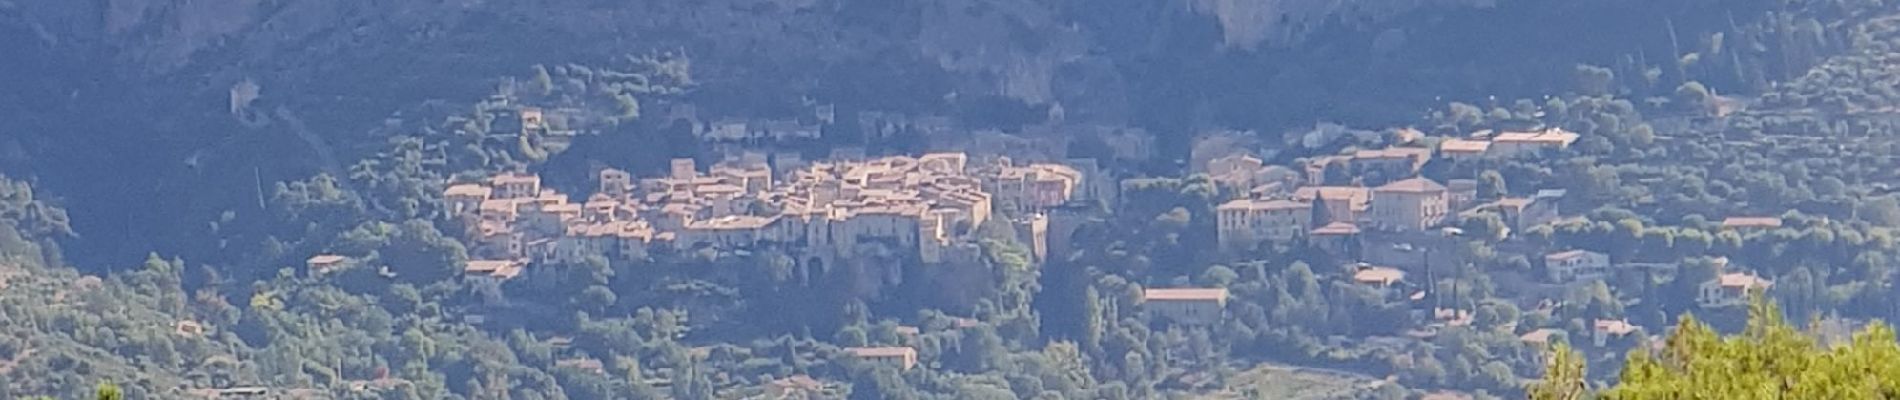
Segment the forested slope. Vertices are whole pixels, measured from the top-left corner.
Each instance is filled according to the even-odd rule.
[[[255,385],[370,398],[719,398],[759,393],[788,375],[816,376],[829,394],[869,398],[1143,398],[1215,391],[1244,363],[1288,361],[1389,375],[1404,387],[1514,394],[1534,371],[1535,353],[1512,329],[1615,317],[1659,327],[1683,311],[1691,281],[1647,282],[1628,291],[1579,290],[1561,307],[1526,313],[1500,300],[1473,300],[1476,326],[1402,348],[1336,345],[1335,337],[1401,334],[1403,309],[1335,280],[1336,270],[1287,253],[1227,266],[1210,256],[1213,200],[1225,195],[1205,176],[1137,180],[1123,214],[1094,226],[1075,256],[1035,270],[1008,229],[987,230],[977,306],[938,307],[927,279],[884,299],[846,299],[821,279],[799,279],[771,252],[666,254],[648,263],[576,265],[568,282],[487,288],[449,280],[468,255],[441,203],[444,184],[505,170],[535,169],[557,186],[582,188],[601,165],[657,172],[666,158],[694,153],[692,137],[656,114],[681,103],[740,116],[787,115],[811,99],[844,109],[944,113],[1009,129],[1006,116],[1039,115],[1057,103],[1081,121],[1145,126],[1160,135],[1165,158],[1185,158],[1188,139],[1207,127],[1249,128],[1278,151],[1281,131],[1322,121],[1409,125],[1444,135],[1526,123],[1565,127],[1585,135],[1575,150],[1549,159],[1491,165],[1484,170],[1518,190],[1565,187],[1590,204],[1583,224],[1521,233],[1539,245],[1586,243],[1624,257],[1690,258],[1722,254],[1786,281],[1782,297],[1795,314],[1892,317],[1894,228],[1900,221],[1891,168],[1893,9],[1882,1],[1502,2],[1347,11],[1323,4],[1302,28],[1259,23],[1260,9],[1219,16],[1223,2],[1082,1],[820,2],[459,3],[311,2],[104,3],[93,10],[0,2],[0,44],[30,56],[0,66],[9,79],[0,93],[0,170],[56,195],[3,208],[7,262],[7,394],[78,394],[98,378],[123,382],[134,398],[169,397],[183,389]],[[1234,322],[1213,331],[1155,330],[1139,320],[1140,288],[1189,284],[1227,287],[1235,293]],[[495,113],[523,104],[572,106],[599,115],[572,144],[494,129]],[[902,374],[854,365],[839,347],[900,343],[918,346],[928,367]],[[1499,289],[1487,273],[1525,269],[1524,259],[1482,257],[1447,281],[1458,295],[1485,299]],[[320,252],[346,253],[376,267],[332,280],[309,279],[289,268]],[[1790,212],[1788,228],[1755,234],[1718,232],[1718,215]],[[259,84],[261,97],[234,113],[230,89],[245,80]],[[1365,396],[1405,396],[1405,388],[1388,384]],[[501,292],[521,300],[498,309],[485,301]]]
[[[82,211],[78,225],[90,227],[85,253],[133,262],[150,249],[118,244],[183,237],[225,211],[257,201],[240,187],[300,177],[321,168],[314,158],[276,156],[318,152],[283,124],[252,127],[229,115],[229,89],[247,79],[260,85],[261,105],[285,105],[348,162],[374,154],[386,136],[369,134],[395,111],[430,100],[461,102],[490,93],[498,76],[519,75],[532,64],[596,63],[626,54],[681,53],[691,58],[701,83],[692,100],[722,115],[783,115],[804,98],[838,104],[843,110],[874,109],[925,113],[992,112],[991,101],[1033,111],[1059,103],[1078,120],[1136,124],[1170,137],[1188,137],[1207,127],[1237,127],[1276,131],[1320,121],[1401,122],[1443,99],[1528,95],[1562,90],[1575,63],[1615,66],[1625,79],[1640,77],[1647,66],[1667,66],[1671,46],[1688,52],[1713,32],[1744,30],[1770,15],[1795,23],[1828,16],[1765,1],[1605,2],[1504,1],[1493,4],[1285,2],[1286,16],[1219,6],[1222,2],[1091,2],[967,0],[958,2],[802,1],[644,2],[634,6],[594,2],[393,4],[353,1],[311,3],[201,2],[190,5],[121,0],[79,5],[17,4],[0,8],[0,37],[26,54],[0,72],[37,79],[9,80],[0,108],[15,117],[0,145],[0,161],[33,176],[73,177],[45,182]],[[1811,58],[1846,40],[1764,32],[1725,44],[1755,48],[1741,57],[1703,57],[1722,62],[1770,56],[1798,64],[1752,67],[1768,78],[1796,75]],[[1285,38],[1230,43],[1228,31],[1286,33]],[[1754,88],[1739,81],[1702,79],[1724,90]],[[1783,52],[1786,43],[1816,43],[1822,46]],[[1183,140],[1164,140],[1169,151],[1184,152]],[[139,168],[102,168],[108,161]],[[1658,68],[1667,81],[1678,69]],[[181,251],[186,243],[162,244]]]

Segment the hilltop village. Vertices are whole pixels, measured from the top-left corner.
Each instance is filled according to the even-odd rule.
[[[661,252],[774,250],[786,253],[802,268],[872,264],[870,278],[847,287],[869,297],[904,280],[899,268],[861,259],[889,248],[901,259],[937,266],[981,263],[984,256],[977,231],[987,223],[1006,227],[1020,237],[1035,264],[1070,256],[1078,228],[1110,216],[1141,178],[1127,178],[1093,158],[1056,159],[1048,145],[977,132],[949,147],[963,150],[868,156],[862,148],[835,148],[828,157],[807,160],[796,152],[756,150],[771,144],[818,138],[835,111],[822,108],[812,120],[752,121],[725,119],[693,124],[695,136],[722,155],[705,168],[697,158],[673,158],[662,176],[640,176],[615,168],[598,168],[590,194],[561,193],[530,172],[506,172],[475,181],[451,182],[443,194],[446,209],[462,226],[470,257],[463,270],[465,279],[495,283],[526,278],[590,260],[639,261]],[[1427,174],[1432,163],[1463,165],[1538,158],[1568,150],[1581,135],[1553,126],[1517,131],[1479,131],[1455,137],[1431,137],[1409,127],[1387,131],[1383,146],[1298,158],[1285,165],[1268,164],[1259,153],[1238,146],[1196,155],[1190,170],[1219,187],[1213,248],[1226,260],[1246,260],[1274,248],[1340,264],[1341,278],[1411,305],[1413,317],[1423,326],[1471,324],[1476,300],[1455,298],[1463,292],[1434,290],[1431,277],[1474,262],[1463,240],[1498,240],[1498,250],[1528,259],[1536,269],[1503,276],[1515,284],[1502,293],[1517,296],[1522,308],[1549,310],[1568,290],[1633,274],[1674,276],[1678,260],[1613,259],[1608,254],[1558,243],[1515,240],[1524,232],[1590,222],[1565,209],[1584,209],[1559,188],[1509,192],[1474,175]],[[1218,323],[1230,295],[1225,288],[1188,286],[1144,288],[1143,308],[1155,320],[1190,325]],[[1693,294],[1699,306],[1714,309],[1742,307],[1750,294],[1772,287],[1771,282],[1716,258],[1718,273]],[[879,139],[908,134],[942,138],[952,127],[948,120],[863,112],[856,122]],[[1117,162],[1138,157],[1154,145],[1144,132],[1096,127],[1081,132],[1109,144]],[[1622,337],[1644,328],[1621,318],[1590,321],[1580,334],[1598,338]],[[1780,217],[1736,216],[1723,222],[1726,230],[1778,228]],[[520,119],[520,129],[546,129],[542,110],[529,108],[509,115]],[[313,271],[345,264],[343,257],[322,255],[310,260]],[[1526,342],[1544,342],[1551,333],[1541,328],[1524,334]],[[1466,232],[1472,222],[1495,225],[1485,232]],[[692,109],[673,109],[675,116],[697,118]]]
[[[1159,159],[1155,136],[1131,127],[1063,122],[1059,115],[1010,133],[962,126],[954,119],[860,110],[849,119],[826,105],[789,119],[701,118],[696,107],[675,104],[658,107],[651,128],[688,134],[693,156],[642,165],[589,164],[584,172],[517,166],[440,181],[443,231],[465,246],[453,279],[469,298],[457,312],[465,323],[517,327],[551,342],[574,340],[561,331],[536,328],[566,306],[609,313],[621,297],[664,298],[665,311],[683,331],[727,329],[792,332],[824,344],[846,369],[869,368],[923,376],[974,366],[961,346],[987,332],[1015,338],[1067,337],[1111,368],[1143,368],[1129,361],[1139,349],[1195,360],[1196,332],[1247,331],[1222,342],[1251,349],[1229,355],[1240,363],[1284,362],[1390,375],[1407,386],[1439,389],[1464,385],[1511,390],[1536,373],[1552,343],[1570,343],[1593,362],[1611,362],[1669,332],[1669,313],[1693,312],[1732,324],[1759,294],[1774,294],[1777,283],[1755,265],[1763,257],[1740,250],[1745,242],[1786,235],[1783,225],[1818,226],[1827,219],[1788,214],[1697,216],[1692,229],[1658,231],[1626,216],[1588,184],[1552,179],[1552,170],[1586,152],[1591,136],[1546,123],[1490,123],[1467,130],[1449,126],[1363,130],[1325,124],[1285,136],[1286,144],[1263,143],[1259,133],[1212,129],[1196,136],[1181,160]],[[530,107],[506,98],[483,105],[488,128],[555,149],[587,145],[597,126],[588,109]],[[811,373],[774,372],[756,382],[714,384],[764,393],[837,393],[843,384],[820,368]],[[320,253],[308,259],[309,275],[319,277],[382,262],[371,255]],[[1159,381],[1183,387],[1223,361],[1179,361]],[[605,352],[565,350],[558,364],[600,373]],[[1131,341],[1138,334],[1163,342]]]
[[[164,2],[0,2],[0,46],[12,51],[0,104],[9,126],[0,137],[0,399],[801,400],[1368,400],[1892,398],[1900,386],[1900,254],[1900,1],[1498,2],[1186,1],[892,0]]]
[[[1689,313],[1722,329],[1738,328],[1763,294],[1814,311],[1828,305],[1868,303],[1888,287],[1854,283],[1879,274],[1894,236],[1862,219],[1900,217],[1900,205],[1840,207],[1737,169],[1707,170],[1700,129],[1716,129],[1723,113],[1744,113],[1747,104],[1731,103],[1720,112],[1642,119],[1634,103],[1586,96],[1479,106],[1457,103],[1425,120],[1374,130],[1327,123],[1272,133],[1201,127],[1161,136],[1125,122],[1069,116],[1055,105],[1011,123],[802,102],[762,112],[701,109],[686,102],[592,102],[505,86],[503,91],[434,129],[447,142],[405,141],[362,171],[384,169],[398,180],[354,180],[401,199],[361,207],[398,215],[389,222],[333,229],[340,242],[276,248],[308,264],[307,281],[360,293],[384,293],[405,285],[444,299],[442,314],[483,331],[509,332],[508,344],[559,374],[626,377],[625,390],[666,388],[676,397],[764,393],[766,398],[830,398],[849,390],[855,398],[974,385],[947,383],[1004,369],[1057,385],[1074,398],[1151,398],[1163,393],[1246,392],[1237,369],[1320,368],[1367,382],[1354,388],[1400,398],[1444,391],[1513,397],[1540,374],[1551,346],[1568,343],[1593,365],[1619,364],[1631,350],[1658,345]],[[283,189],[292,221],[303,209],[356,206],[320,179]],[[1845,331],[1877,314],[1824,317]],[[793,360],[779,366],[745,362],[740,351]],[[1094,372],[1058,376],[1041,373],[1059,365],[1085,365]],[[434,159],[457,149],[482,149],[480,160]],[[1854,265],[1806,277],[1791,265]],[[576,79],[623,79],[569,69],[551,74]],[[1126,385],[1128,392],[1095,391],[1087,379]],[[1811,189],[1841,202],[1843,187]],[[452,173],[413,173],[449,164]],[[391,132],[425,129],[390,123]],[[1675,125],[1662,135],[1647,123]],[[1018,394],[1043,393],[1026,382]]]
[[[834,264],[861,253],[860,243],[892,244],[923,263],[973,262],[979,254],[970,233],[998,214],[1011,216],[1006,223],[1033,239],[1038,259],[1047,255],[1048,210],[1090,197],[1083,173],[1067,165],[1047,163],[1014,164],[1006,157],[975,163],[964,153],[932,153],[916,157],[892,156],[869,159],[831,159],[807,164],[792,160],[739,159],[722,161],[701,172],[693,159],[674,159],[668,176],[637,179],[625,171],[604,168],[598,175],[599,188],[582,202],[543,186],[538,175],[513,173],[497,175],[484,182],[451,185],[444,195],[452,214],[468,225],[476,257],[466,272],[473,277],[507,280],[536,264],[578,263],[589,257],[644,260],[654,248],[681,250],[706,247],[729,250],[771,245],[794,249],[799,261],[814,265]]]

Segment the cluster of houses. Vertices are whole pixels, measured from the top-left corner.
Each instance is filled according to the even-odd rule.
[[[1236,153],[1208,161],[1204,171],[1230,193],[1244,193],[1248,196],[1218,206],[1220,245],[1226,251],[1247,251],[1264,242],[1283,242],[1310,236],[1319,241],[1369,230],[1418,233],[1483,211],[1497,212],[1518,229],[1556,221],[1556,203],[1565,194],[1561,191],[1542,191],[1533,196],[1478,203],[1478,181],[1469,179],[1456,179],[1442,183],[1418,176],[1425,165],[1437,157],[1456,160],[1481,157],[1517,157],[1567,148],[1578,139],[1578,134],[1555,128],[1536,132],[1480,133],[1471,137],[1440,140],[1437,148],[1396,146],[1304,160],[1302,171],[1267,164],[1250,154]]]
[[[926,263],[969,261],[981,254],[972,238],[975,228],[1000,215],[1026,238],[1038,259],[1046,254],[1047,211],[1083,195],[1084,173],[1068,165],[1051,163],[1015,163],[1005,157],[974,162],[964,153],[934,153],[917,156],[893,156],[869,159],[836,159],[807,163],[795,160],[768,161],[761,156],[727,159],[702,172],[692,159],[673,159],[669,175],[637,180],[627,172],[611,169],[600,171],[598,191],[580,203],[544,185],[536,174],[504,173],[480,182],[453,184],[444,191],[448,211],[466,224],[472,259],[464,269],[468,276],[506,281],[539,264],[572,264],[594,257],[640,260],[656,249],[734,249],[774,246],[797,256],[800,263],[830,263],[860,252],[862,245],[892,246]],[[341,260],[313,259],[313,268]],[[786,172],[775,174],[775,164]]]
[[[1334,246],[1355,240],[1358,234],[1368,231],[1399,232],[1423,232],[1485,212],[1497,212],[1515,230],[1558,221],[1558,204],[1565,192],[1558,190],[1546,190],[1529,197],[1505,198],[1478,204],[1478,183],[1473,179],[1455,179],[1445,184],[1426,178],[1413,176],[1370,187],[1359,185],[1328,185],[1316,180],[1302,182],[1286,179],[1267,182],[1248,191],[1249,197],[1229,201],[1216,207],[1220,247],[1223,251],[1236,252],[1251,250],[1265,243],[1283,243],[1306,238],[1320,246]],[[1215,166],[1241,165],[1243,170],[1273,171],[1275,167],[1256,167],[1261,161],[1249,155],[1234,155],[1216,161]],[[1232,170],[1215,176],[1233,176]],[[1407,167],[1414,175],[1418,167]]]
[[[1579,138],[1576,133],[1554,128],[1531,132],[1480,132],[1469,137],[1438,140],[1435,148],[1399,146],[1305,159],[1302,171],[1264,164],[1262,160],[1244,152],[1208,160],[1204,171],[1229,192],[1246,194],[1216,207],[1219,248],[1224,252],[1239,253],[1276,243],[1290,243],[1301,240],[1344,257],[1356,257],[1343,249],[1365,247],[1366,234],[1381,233],[1387,238],[1416,238],[1435,229],[1484,214],[1499,215],[1509,231],[1562,222],[1559,205],[1566,193],[1561,190],[1541,190],[1525,197],[1506,197],[1480,203],[1479,183],[1472,179],[1453,179],[1443,183],[1419,176],[1423,167],[1435,158],[1458,160],[1518,157],[1567,148]],[[1570,284],[1605,279],[1620,271],[1675,272],[1674,263],[1611,263],[1606,254],[1571,249],[1544,256],[1545,277],[1552,284]],[[1745,291],[1765,287],[1767,282],[1739,271],[1708,283],[1713,288],[1706,291],[1704,306],[1719,307],[1745,300]],[[1778,228],[1779,217],[1737,217],[1724,220],[1724,229]],[[1425,143],[1415,134],[1403,142]],[[1365,182],[1384,182],[1369,187]]]
[[[1301,170],[1266,163],[1250,154],[1233,154],[1208,160],[1201,168],[1227,192],[1240,195],[1216,207],[1219,249],[1227,253],[1242,253],[1273,244],[1304,243],[1348,259],[1361,256],[1347,249],[1397,247],[1461,231],[1443,228],[1486,213],[1500,216],[1508,232],[1564,222],[1558,205],[1566,193],[1561,190],[1542,190],[1528,196],[1480,200],[1478,180],[1454,178],[1442,184],[1419,174],[1432,159],[1466,160],[1519,157],[1566,148],[1579,139],[1577,134],[1554,128],[1535,132],[1481,132],[1470,137],[1438,140],[1435,147],[1396,147],[1305,159]],[[1541,279],[1556,287],[1608,280],[1625,273],[1674,274],[1679,267],[1674,263],[1613,262],[1608,254],[1584,250],[1564,250],[1543,255]],[[1220,312],[1226,295],[1217,289],[1154,289],[1147,292],[1147,311],[1176,322],[1201,323]],[[1725,259],[1717,259],[1718,276],[1701,284],[1696,301],[1704,308],[1731,308],[1747,304],[1751,293],[1769,289],[1773,283],[1750,272],[1729,269]],[[1425,286],[1408,283],[1406,269],[1360,263],[1350,270],[1352,282],[1388,292],[1395,297],[1422,300],[1425,292],[1411,289]],[[1624,320],[1597,320],[1590,324],[1590,339],[1600,345],[1642,329]],[[1780,225],[1780,218],[1735,217],[1724,221],[1724,229],[1771,229]],[[1457,310],[1433,310],[1433,318],[1452,325],[1464,319]],[[1527,333],[1525,341],[1546,340],[1552,332],[1547,329]],[[1401,142],[1425,143],[1417,136]]]
[[[466,279],[505,281],[546,267],[579,263],[589,259],[641,260],[660,250],[781,248],[803,265],[832,265],[878,246],[926,263],[965,263],[981,257],[974,236],[977,227],[994,220],[1006,222],[1027,242],[1036,261],[1065,252],[1074,221],[1062,222],[1065,206],[1075,200],[1110,200],[1115,194],[1094,163],[1018,163],[1003,155],[976,160],[962,152],[871,158],[859,151],[835,151],[829,159],[808,162],[795,153],[733,156],[702,170],[694,159],[674,159],[665,176],[640,178],[615,168],[599,171],[596,191],[580,202],[544,185],[538,175],[505,172],[482,181],[451,184],[444,192],[447,211],[463,222],[471,259],[463,266]],[[1267,245],[1305,243],[1350,259],[1377,234],[1385,240],[1433,236],[1439,229],[1479,215],[1496,214],[1514,232],[1561,221],[1562,190],[1543,190],[1527,196],[1481,199],[1477,179],[1431,180],[1420,173],[1433,159],[1467,160],[1521,157],[1570,147],[1580,135],[1555,128],[1530,132],[1482,132],[1466,137],[1427,141],[1415,136],[1398,146],[1303,159],[1298,169],[1273,165],[1245,152],[1215,157],[1196,166],[1227,192],[1241,195],[1216,207],[1218,249],[1239,254]],[[835,121],[835,111],[823,106],[810,118],[755,121],[727,119],[701,123],[691,108],[672,110],[672,118],[692,120],[697,137],[713,145],[816,139]],[[1540,279],[1557,286],[1604,280],[1626,272],[1675,274],[1675,263],[1613,263],[1609,255],[1585,250],[1565,250],[1543,255]],[[1152,319],[1202,326],[1223,320],[1229,293],[1221,288],[1149,288],[1143,292],[1143,309]],[[1697,301],[1705,308],[1735,307],[1746,303],[1749,295],[1773,284],[1750,273],[1729,271],[1724,262],[1717,278],[1702,284]],[[856,121],[866,137],[940,133],[952,129],[948,119],[861,112]],[[1401,298],[1423,300],[1425,286],[1409,282],[1406,268],[1357,263],[1349,268],[1350,281]],[[846,348],[848,355],[872,363],[908,370],[917,364],[917,351],[910,347]],[[1144,133],[1094,132],[1110,144],[1118,159],[1147,153]],[[1642,329],[1624,320],[1595,320],[1590,328],[1597,345]],[[1470,324],[1470,311],[1432,307],[1429,318],[1448,325]],[[342,269],[350,259],[322,254],[308,261],[313,274]],[[526,109],[518,117],[523,131],[552,129],[540,110]],[[1779,218],[1730,218],[1724,227],[1746,229],[1780,226]],[[816,382],[807,377],[772,382],[783,391],[818,390]],[[1545,328],[1524,334],[1525,342],[1546,341],[1559,330]]]

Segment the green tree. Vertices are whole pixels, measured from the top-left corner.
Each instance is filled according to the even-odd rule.
[[[607,287],[595,285],[588,287],[581,292],[577,302],[585,310],[596,313],[603,313],[614,305],[617,300],[617,296]]]
[[[1478,181],[1478,195],[1483,199],[1496,199],[1504,197],[1508,194],[1508,187],[1501,173],[1495,170],[1487,170],[1480,174]]]
[[[631,95],[625,93],[621,93],[614,96],[619,114],[615,117],[622,122],[630,121],[639,118],[641,110],[640,102]]]
[[[1083,309],[1085,324],[1082,334],[1082,349],[1091,354],[1099,354],[1102,350],[1102,343],[1107,323],[1106,319],[1111,316],[1105,316],[1100,294],[1094,286],[1090,285],[1085,288]]]
[[[1547,356],[1545,377],[1528,388],[1528,398],[1532,400],[1581,400],[1587,398],[1588,390],[1586,381],[1587,369],[1582,356],[1562,342],[1557,342]]]
[[[1240,278],[1238,274],[1230,268],[1226,266],[1217,264],[1211,266],[1202,273],[1197,284],[1204,286],[1219,287],[1227,287]]]
[[[534,73],[532,80],[533,88],[537,94],[544,96],[551,95],[554,87],[553,80],[546,67],[538,64],[533,67]]]
[[[1676,90],[1676,99],[1684,106],[1693,111],[1706,113],[1714,111],[1715,103],[1714,93],[1702,83],[1694,81],[1682,83]]]
[[[1661,351],[1654,353],[1642,348],[1632,350],[1615,385],[1598,394],[1605,399],[1870,399],[1891,398],[1900,393],[1900,342],[1896,342],[1894,331],[1884,324],[1874,323],[1853,336],[1849,342],[1828,347],[1784,321],[1778,308],[1759,295],[1750,308],[1748,325],[1741,335],[1723,338],[1713,329],[1689,316],[1682,317]],[[1578,364],[1559,354],[1547,369],[1545,383],[1532,388],[1532,399],[1555,399],[1578,398],[1570,377],[1581,375]]]
[[[1589,65],[1577,65],[1575,69],[1578,86],[1585,95],[1608,95],[1614,87],[1615,75],[1609,68]]]
[[[95,399],[100,400],[123,400],[124,397],[120,389],[117,385],[110,382],[102,382],[97,385],[95,392]]]

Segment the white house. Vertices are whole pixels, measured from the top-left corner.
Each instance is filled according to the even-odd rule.
[[[1197,325],[1210,324],[1223,317],[1223,309],[1228,294],[1226,289],[1219,288],[1205,289],[1186,288],[1182,289],[1144,289],[1144,306],[1151,316],[1169,320],[1178,323]]]
[[[1545,264],[1548,278],[1554,283],[1571,283],[1579,281],[1600,280],[1608,276],[1610,271],[1610,260],[1606,254],[1582,250],[1572,250],[1545,255]]]
[[[1608,345],[1610,341],[1620,339],[1641,330],[1641,327],[1630,323],[1627,319],[1610,320],[1602,319],[1595,320],[1592,329],[1592,340],[1594,345],[1601,347]]]
[[[1698,296],[1698,304],[1705,308],[1716,308],[1742,306],[1748,304],[1750,293],[1759,290],[1765,291],[1773,286],[1772,282],[1750,273],[1731,272],[1723,274],[1700,285]]]

